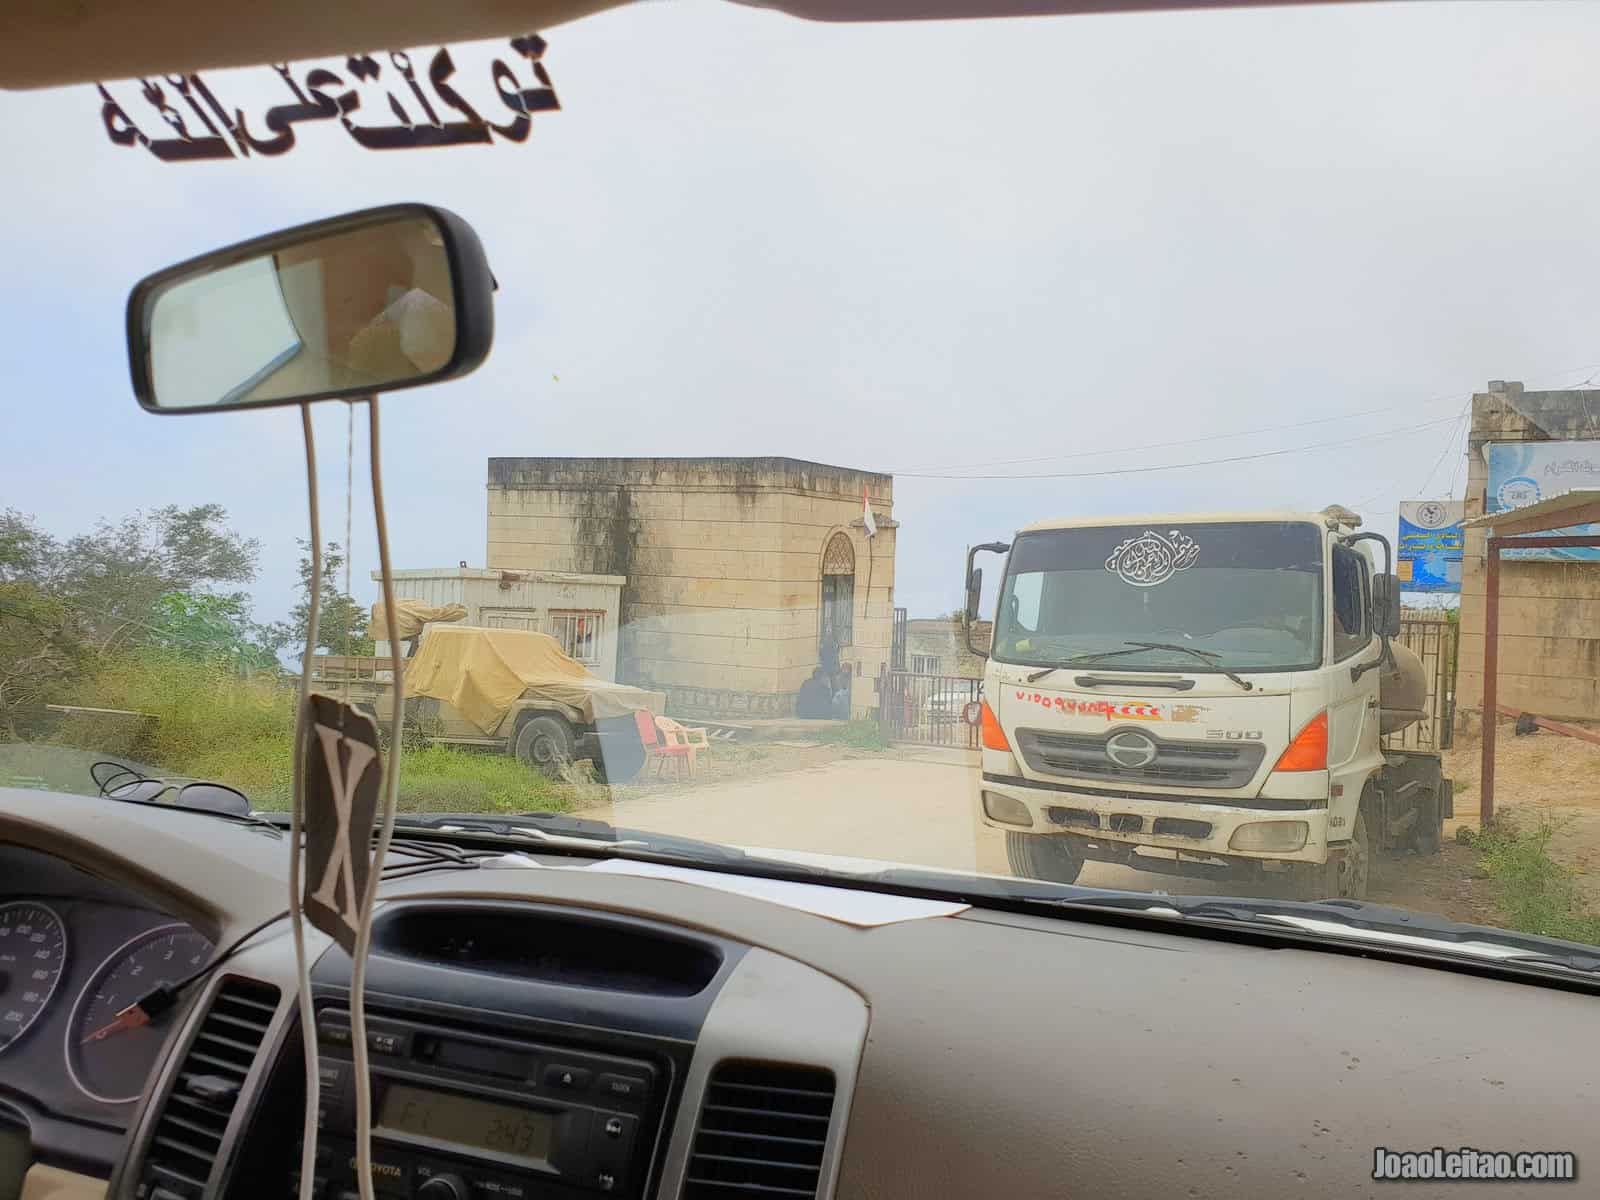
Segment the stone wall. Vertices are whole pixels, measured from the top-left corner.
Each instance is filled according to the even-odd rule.
[[[856,673],[852,705],[862,713],[874,707],[873,682],[890,646],[895,539],[890,476],[780,458],[622,459],[500,458],[489,459],[487,565],[497,569],[571,571],[624,576],[618,678],[666,690],[678,711],[781,716],[792,710],[793,694],[816,666],[823,549],[835,533],[844,532],[855,550],[854,638],[840,656]],[[863,486],[870,496],[880,529],[869,545],[861,521]]]
[[[1500,573],[1498,703],[1554,718],[1600,720],[1600,563],[1537,562],[1502,559]],[[1490,383],[1490,391],[1473,395],[1465,510],[1468,520],[1485,512],[1488,472],[1484,447],[1491,442],[1594,439],[1600,436],[1591,413],[1600,418],[1600,391],[1525,392],[1520,383]],[[1468,528],[1464,543],[1457,690],[1457,710],[1482,706],[1486,579],[1485,530]]]
[[[985,660],[968,649],[960,620],[945,618],[930,619],[910,619],[907,623],[907,670],[914,669],[913,656],[934,656],[939,660],[937,674],[982,678]],[[991,634],[991,622],[981,621],[975,623],[973,641],[980,646],[987,647]]]

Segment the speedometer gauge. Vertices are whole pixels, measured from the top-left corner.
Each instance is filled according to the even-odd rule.
[[[65,966],[67,947],[65,926],[55,911],[45,905],[24,900],[0,905],[0,1053],[25,1033],[50,1002]]]
[[[165,1041],[176,1009],[171,1009],[147,1025],[133,1025],[116,1020],[119,1012],[137,1002],[160,983],[177,983],[205,964],[212,952],[212,942],[185,924],[172,924],[145,931],[117,948],[95,971],[76,999],[67,1029],[66,1063],[73,1082],[87,1097],[109,1104],[126,1103],[137,1099]]]

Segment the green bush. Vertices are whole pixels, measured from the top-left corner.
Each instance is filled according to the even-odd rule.
[[[243,677],[225,660],[187,658],[168,651],[146,648],[111,660],[82,685],[74,701],[87,707],[127,710],[156,718],[146,722],[117,718],[73,718],[57,736],[74,744],[121,757],[132,757],[174,775],[213,780],[235,786],[265,807],[288,802],[295,690],[272,676]]]
[[[1471,843],[1479,853],[1479,866],[1496,882],[1499,904],[1512,929],[1590,944],[1600,943],[1600,916],[1590,912],[1573,871],[1549,858],[1548,845],[1562,825],[1543,816],[1534,829],[1519,829],[1510,814],[1503,814],[1495,825],[1478,833]]]

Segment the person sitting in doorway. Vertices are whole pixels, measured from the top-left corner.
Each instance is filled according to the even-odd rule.
[[[841,669],[834,677],[831,705],[833,718],[837,720],[847,720],[851,717],[850,675],[847,669]]]
[[[801,686],[797,694],[796,705],[796,716],[802,719],[826,719],[830,716],[831,704],[831,690],[822,670],[819,666]]]

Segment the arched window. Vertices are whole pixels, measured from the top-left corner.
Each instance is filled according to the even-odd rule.
[[[823,556],[822,571],[822,600],[819,618],[819,643],[825,646],[831,644],[834,649],[853,644],[853,611],[855,564],[855,555],[849,536],[842,532],[836,532],[827,543]]]

